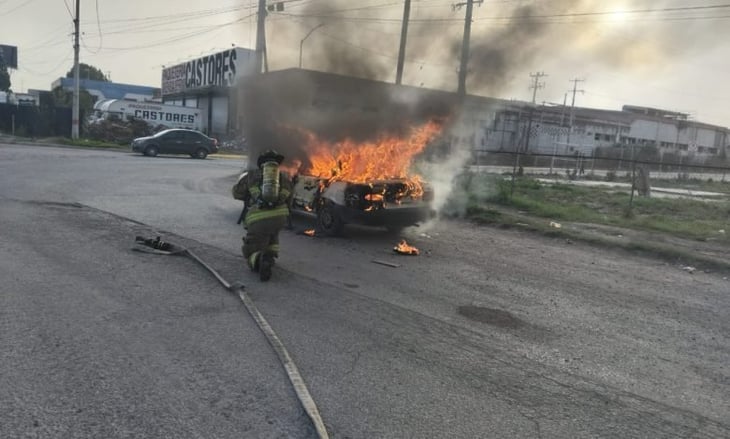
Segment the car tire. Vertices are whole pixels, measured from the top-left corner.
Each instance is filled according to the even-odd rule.
[[[203,148],[200,148],[195,152],[194,157],[198,159],[206,159],[206,158],[208,154],[207,150]]]
[[[341,235],[344,228],[344,222],[338,212],[334,203],[330,201],[326,201],[322,207],[317,212],[317,229],[323,234],[327,236],[336,236]]]
[[[158,150],[157,146],[153,145],[152,145],[145,147],[143,154],[150,157],[154,157],[158,155]]]

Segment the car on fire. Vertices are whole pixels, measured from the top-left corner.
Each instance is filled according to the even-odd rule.
[[[341,234],[346,224],[354,224],[384,227],[392,231],[399,231],[406,227],[417,225],[433,217],[436,213],[432,206],[433,190],[428,184],[401,178],[364,182],[332,181],[318,176],[299,175],[292,178],[293,190],[291,205],[291,214],[307,216],[316,220],[317,227],[316,231],[325,235],[335,236]]]
[[[218,141],[198,131],[186,129],[168,129],[158,132],[152,136],[136,138],[131,143],[131,148],[133,152],[139,152],[147,156],[153,157],[159,154],[186,154],[198,159],[205,159],[209,154],[213,154],[219,152]]]

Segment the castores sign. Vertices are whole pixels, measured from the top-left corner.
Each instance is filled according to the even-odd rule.
[[[250,50],[234,48],[164,69],[162,73],[162,95],[168,95],[178,93],[188,90],[210,87],[230,87],[234,85],[236,80],[243,72],[242,66],[247,60]]]
[[[169,122],[176,122],[186,124],[194,124],[196,116],[198,116],[199,112],[192,108],[185,112],[187,113],[165,111],[164,107],[146,104],[141,104],[129,103],[128,108],[134,112],[134,117],[150,121]]]

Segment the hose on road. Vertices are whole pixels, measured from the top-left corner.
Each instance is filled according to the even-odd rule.
[[[247,310],[265,336],[277,355],[284,368],[302,406],[311,420],[320,439],[329,439],[327,431],[318,409],[296,365],[283,344],[273,329],[259,311],[250,297],[246,294],[244,285],[237,283],[232,284],[228,282],[214,269],[190,250],[165,241],[161,241],[159,236],[155,239],[146,239],[137,235],[133,250],[162,255],[175,255],[188,256],[206,269],[229,291],[237,295],[244,304]]]

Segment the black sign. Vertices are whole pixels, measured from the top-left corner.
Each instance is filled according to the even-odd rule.
[[[186,88],[195,88],[209,86],[232,86],[236,75],[236,51],[232,49],[227,51],[197,59],[186,63]]]
[[[162,96],[181,93],[188,90],[203,89],[210,87],[231,87],[235,85],[238,78],[250,73],[251,67],[252,50],[239,48],[233,48],[227,50],[170,67],[164,69],[162,73]]]
[[[147,120],[165,122],[174,122],[191,124],[195,123],[195,115],[174,113],[159,111],[135,110],[135,117]]]
[[[18,65],[18,53],[17,46],[0,45],[0,57],[7,68],[17,69]]]

